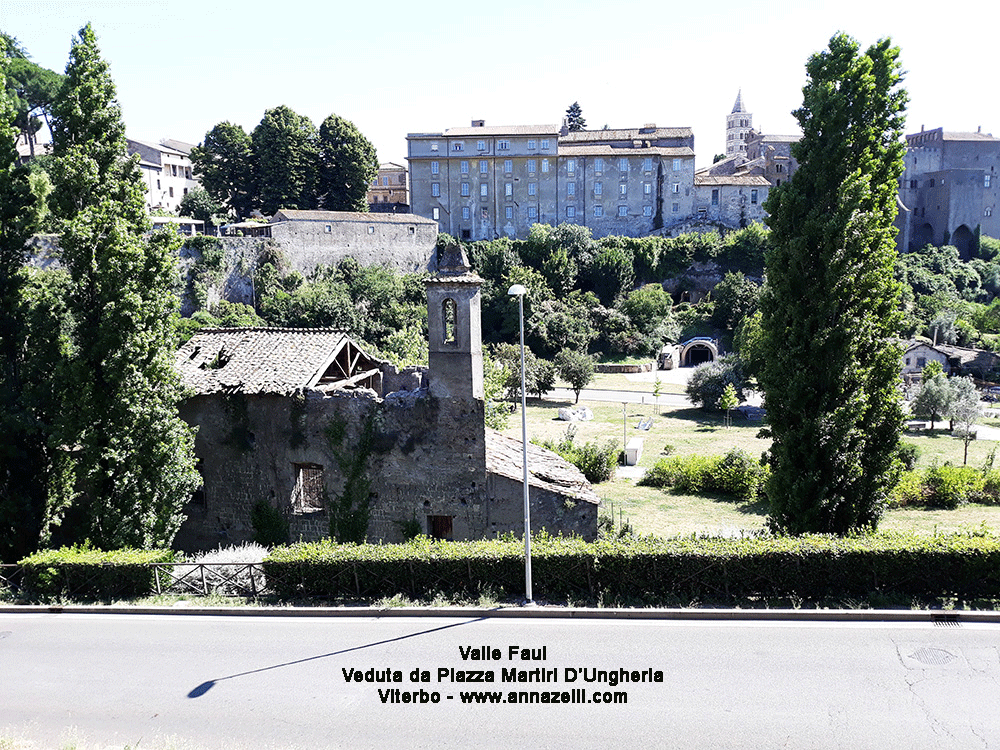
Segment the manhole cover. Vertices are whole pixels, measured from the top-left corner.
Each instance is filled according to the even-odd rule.
[[[945,665],[958,658],[946,650],[931,648],[920,648],[909,656],[911,658],[925,665],[936,666]]]

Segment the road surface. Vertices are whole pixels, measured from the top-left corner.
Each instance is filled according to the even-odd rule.
[[[688,622],[645,620],[258,617],[157,615],[0,614],[0,747],[224,748],[736,748],[962,748],[985,748],[1000,741],[1000,626],[981,623],[939,628],[929,624]],[[494,682],[460,681],[490,675]],[[512,703],[523,695],[537,704]]]

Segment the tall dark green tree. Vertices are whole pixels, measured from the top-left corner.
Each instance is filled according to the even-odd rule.
[[[773,247],[767,255],[767,285],[761,302],[765,363],[759,376],[766,396],[773,471],[768,490],[773,526],[793,533],[818,532],[842,533],[876,526],[899,470],[897,449],[902,419],[898,388],[900,349],[892,340],[900,317],[897,307],[900,290],[893,273],[897,181],[902,171],[904,148],[901,138],[907,97],[900,85],[899,50],[883,39],[862,53],[854,39],[840,33],[831,39],[828,50],[813,55],[808,62],[803,104],[795,113],[804,135],[792,151],[800,166],[791,180],[771,192],[767,205]]]
[[[88,24],[73,43],[66,72],[66,85],[54,112],[54,210],[61,223],[60,246],[71,284],[66,301],[72,321],[67,360],[59,375],[72,391],[57,426],[57,438],[68,454],[72,478],[56,512],[59,527],[52,536],[57,543],[88,540],[99,548],[168,546],[183,519],[182,508],[199,482],[194,463],[192,431],[178,418],[180,385],[172,363],[173,318],[178,304],[170,289],[175,275],[176,237],[165,232],[144,240],[149,225],[136,160],[127,153],[124,127],[113,81],[99,51],[94,31]]]
[[[25,49],[14,37],[0,32],[0,54],[7,58],[6,84],[15,113],[15,125],[35,156],[35,135],[41,128],[43,119],[50,129],[52,108],[61,88],[63,76],[31,61]]]
[[[43,523],[46,504],[46,480],[49,468],[47,451],[48,435],[30,383],[31,357],[41,353],[32,350],[29,315],[26,295],[29,282],[25,268],[27,239],[31,235],[34,199],[30,189],[27,169],[18,166],[15,121],[17,114],[5,87],[6,58],[0,55],[0,562],[12,562],[37,548]]]
[[[252,147],[252,162],[254,167],[257,198],[264,213],[270,215],[281,209],[311,209],[316,207],[317,175],[317,131],[311,120],[284,105],[268,110],[251,135]]]
[[[375,148],[351,121],[332,114],[320,126],[318,148],[319,183],[317,193],[319,207],[327,210],[338,211],[368,211],[367,192],[371,181],[377,176],[378,168],[377,154]]]
[[[569,131],[572,132],[584,130],[586,126],[586,121],[582,114],[582,109],[578,102],[573,102],[566,111],[567,122]]]
[[[190,155],[195,173],[210,196],[227,208],[237,220],[250,216],[256,192],[252,162],[252,152],[251,139],[241,126],[222,121],[209,131],[200,145],[193,148]]]

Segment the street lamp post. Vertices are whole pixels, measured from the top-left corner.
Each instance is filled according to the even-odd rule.
[[[524,326],[523,300],[527,290],[523,285],[515,284],[510,287],[508,291],[509,295],[518,297],[519,305],[521,377],[521,400],[523,467],[524,536],[525,546],[525,580],[526,604],[533,604],[532,585],[529,489],[526,427],[526,386],[525,363]]]

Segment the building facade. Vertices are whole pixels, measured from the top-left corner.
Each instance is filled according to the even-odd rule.
[[[138,155],[140,159],[139,166],[146,189],[146,203],[149,210],[161,210],[176,212],[182,199],[192,189],[201,185],[192,173],[192,163],[189,157],[190,145],[175,141],[170,142],[175,145],[156,144],[129,138],[127,144],[129,153]],[[181,150],[187,145],[187,151]]]
[[[907,146],[904,172],[900,181],[899,196],[906,211],[901,212],[898,242],[901,251],[919,248],[927,244],[956,246],[964,259],[971,257],[978,233],[1000,238],[1000,218],[997,214],[1000,201],[1000,139],[983,132],[948,132],[939,127],[906,136]]]
[[[381,212],[397,212],[409,210],[409,195],[407,183],[407,170],[405,166],[390,162],[380,164],[377,175],[372,181],[367,194],[367,200],[372,211]]]
[[[693,210],[694,140],[691,128],[659,128],[653,125],[630,129],[569,132],[565,125],[513,126],[488,126],[480,119],[467,128],[454,128],[435,133],[414,133],[407,135],[413,212],[437,222],[439,230],[464,240],[488,240],[503,236],[524,240],[535,222],[553,225],[571,223],[589,227],[596,238],[614,234],[641,236],[690,218]]]

